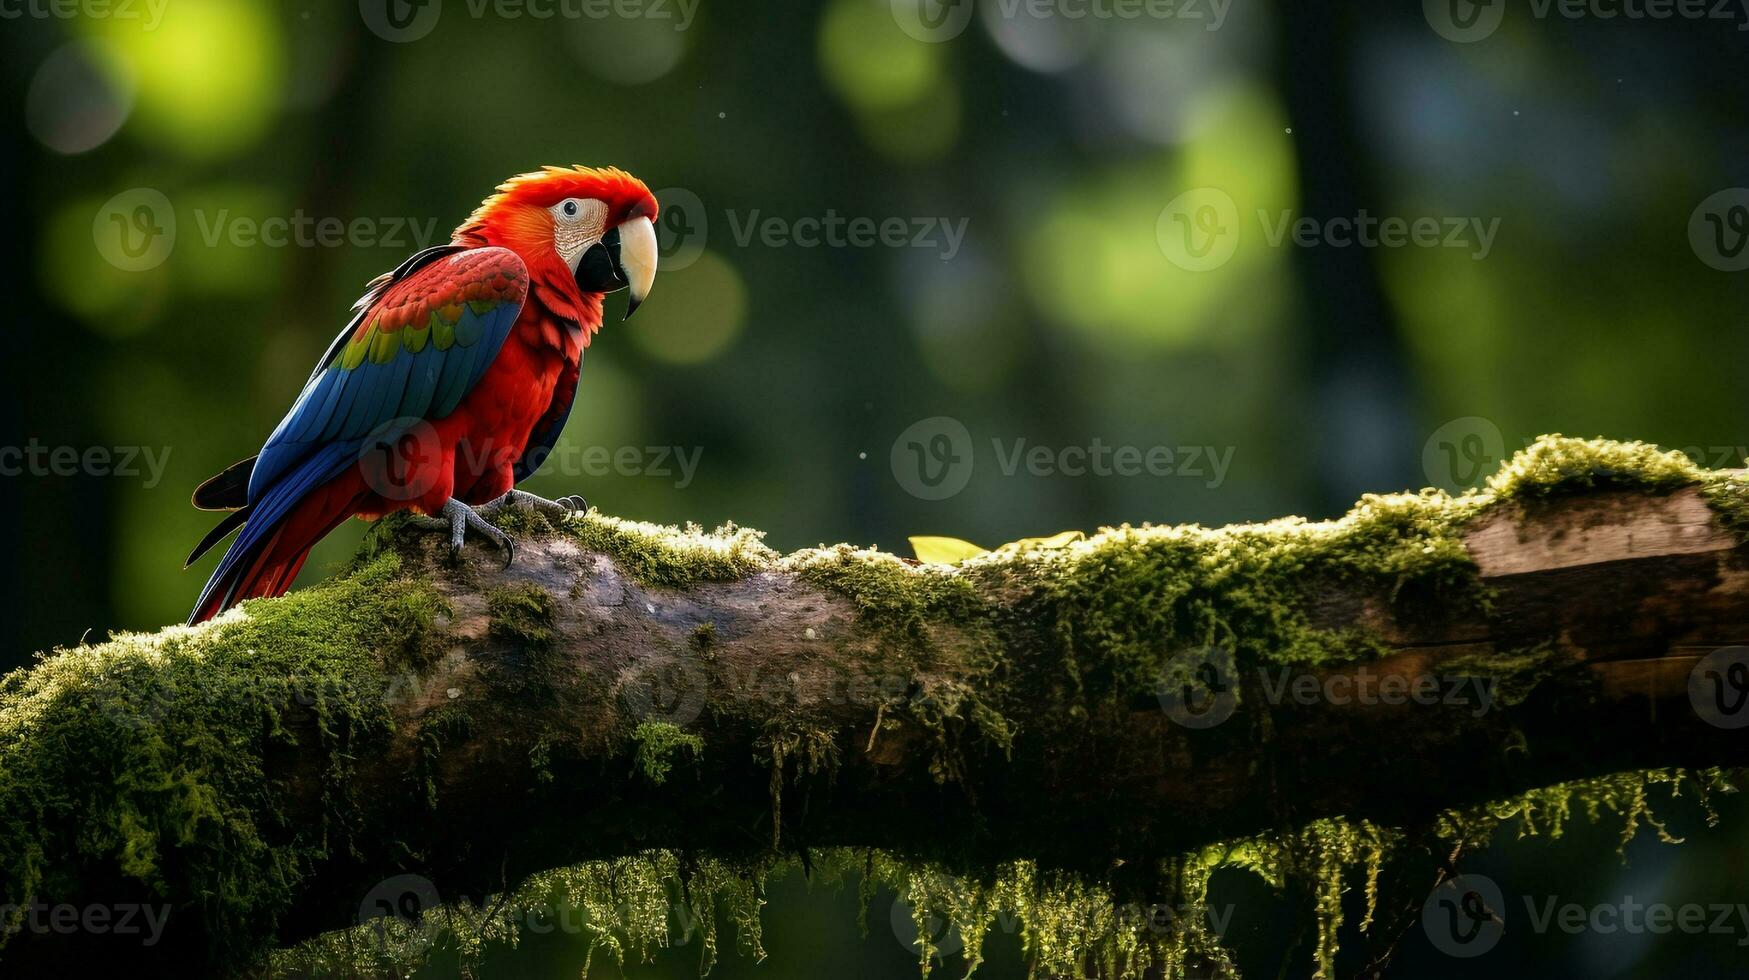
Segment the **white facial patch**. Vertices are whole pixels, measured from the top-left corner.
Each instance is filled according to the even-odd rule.
[[[582,254],[603,237],[609,209],[604,202],[594,199],[568,198],[549,209],[553,221],[555,250],[575,273]]]

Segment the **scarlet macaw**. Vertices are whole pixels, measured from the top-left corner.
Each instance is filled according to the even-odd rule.
[[[645,300],[655,275],[657,202],[642,182],[618,169],[548,168],[508,179],[457,228],[450,243],[421,251],[372,283],[259,455],[229,467],[194,491],[197,508],[233,511],[193,550],[189,563],[241,528],[193,609],[189,623],[204,621],[243,599],[284,594],[315,543],[349,517],[375,518],[404,508],[439,516],[455,550],[471,528],[513,555],[511,540],[481,515],[514,503],[561,510],[579,505],[580,497],[557,504],[514,489],[553,448],[576,395],[582,353],[601,324],[604,294],[629,287],[626,318]]]

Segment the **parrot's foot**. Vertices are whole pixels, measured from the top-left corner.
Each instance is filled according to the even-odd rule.
[[[552,500],[519,489],[512,489],[504,495],[480,507],[482,513],[490,515],[511,507],[520,507],[554,517],[562,517],[571,513],[587,511],[590,507],[582,495],[572,495]]]
[[[509,567],[513,560],[515,552],[514,541],[508,534],[491,524],[475,510],[457,499],[451,498],[444,507],[440,517],[416,517],[416,526],[439,531],[447,531],[449,536],[449,547],[453,557],[458,557],[462,549],[466,533],[470,529],[489,539],[505,553],[504,567]]]

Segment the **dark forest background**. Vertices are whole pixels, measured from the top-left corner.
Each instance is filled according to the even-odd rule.
[[[645,178],[664,200],[664,271],[643,311],[597,338],[560,454],[528,486],[549,496],[579,491],[607,513],[653,521],[749,524],[781,550],[841,540],[903,550],[907,534],[951,534],[984,544],[1128,521],[1228,523],[1293,514],[1335,517],[1362,492],[1475,484],[1505,453],[1541,432],[1643,439],[1736,467],[1749,444],[1749,277],[1748,9],[1682,4],[1660,19],[1639,4],[1176,2],[1133,17],[1067,15],[1087,4],[968,0],[925,10],[971,20],[935,40],[905,1],[635,3],[616,16],[578,0],[541,19],[549,4],[161,0],[120,8],[35,2],[0,20],[13,295],[1,390],[0,563],[10,578],[0,666],[27,664],[33,651],[182,620],[214,558],[181,572],[181,559],[210,523],[187,504],[197,481],[259,447],[367,280],[451,229],[502,177],[546,163],[617,164]],[[1674,848],[1641,838],[1617,861],[1614,826],[1496,846],[1471,867],[1540,902],[1745,903],[1744,808],[1726,804],[1724,824]],[[1411,932],[1398,961],[1399,976],[1714,976],[1749,966],[1749,914],[1727,934],[1535,933],[1520,923],[1484,961],[1451,960]],[[855,932],[854,894],[809,889],[795,878],[767,906],[768,962],[724,958],[716,976],[915,976],[879,899],[868,939]],[[1230,934],[1253,976],[1270,976],[1298,921],[1295,906],[1243,881],[1218,884],[1238,906]],[[1463,246],[1343,246],[1329,233],[1271,242],[1277,221],[1365,216],[1462,226]],[[1003,465],[1019,447],[1168,447],[1173,473],[1077,474]],[[957,433],[962,424],[973,452],[958,493],[921,492],[901,433]],[[585,937],[542,939],[490,958],[483,976],[574,976]],[[832,217],[929,223],[925,242],[807,246],[808,221]],[[1212,227],[1237,236],[1225,261],[1199,272],[1183,250]],[[317,550],[305,582],[345,561],[363,528],[349,526]],[[689,976],[698,950],[683,947],[627,975]],[[987,976],[1020,972],[1014,936],[995,936]],[[277,246],[249,236],[302,216],[309,232]],[[314,221],[348,229],[323,241]]]

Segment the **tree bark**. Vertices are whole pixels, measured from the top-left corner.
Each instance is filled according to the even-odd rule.
[[[1728,672],[1695,669],[1713,651],[1749,642],[1749,552],[1696,485],[1663,492],[1616,490],[1495,502],[1457,530],[1478,592],[1442,590],[1417,577],[1331,575],[1322,564],[1286,567],[1305,622],[1325,634],[1367,636],[1367,658],[1316,665],[1192,653],[1162,642],[1157,689],[1108,679],[1109,641],[1031,577],[1045,566],[1026,559],[934,572],[871,553],[821,552],[806,560],[756,554],[745,572],[653,573],[643,552],[627,547],[592,550],[590,535],[525,527],[513,565],[471,544],[457,563],[431,538],[404,529],[383,536],[404,581],[429,585],[447,610],[418,632],[420,650],[379,639],[382,725],[343,732],[308,699],[288,701],[280,720],[295,742],[248,728],[221,735],[260,746],[262,801],[244,801],[271,847],[323,830],[323,847],[245,936],[228,920],[226,942],[281,944],[355,922],[372,887],[395,874],[422,875],[446,899],[495,893],[542,869],[652,848],[738,854],[850,845],[974,866],[1017,857],[1109,877],[1116,864],[1334,815],[1409,826],[1446,810],[1568,780],[1638,768],[1732,765],[1749,761]],[[8,901],[82,904],[148,897],[174,906],[158,956],[210,961],[215,917],[177,876],[190,831],[155,825],[158,879],[145,881],[68,829],[25,894],[16,875],[4,879]],[[7,738],[47,738],[73,687],[15,673],[0,690]],[[244,628],[270,639],[300,619],[271,620],[271,601],[201,630],[167,630],[163,657]],[[176,726],[183,703],[134,699],[123,732],[165,735],[174,765],[198,750]],[[21,930],[0,957],[26,963],[87,958],[97,946]],[[128,792],[96,754],[65,778],[100,809]],[[6,826],[31,830],[55,814],[41,790],[9,793],[0,780]],[[1088,542],[1070,563],[1119,564],[1125,544]],[[921,604],[876,586],[920,578],[944,587]],[[58,658],[121,656],[101,649],[64,652]],[[840,573],[877,568],[867,583]],[[286,636],[296,650],[323,638]]]

